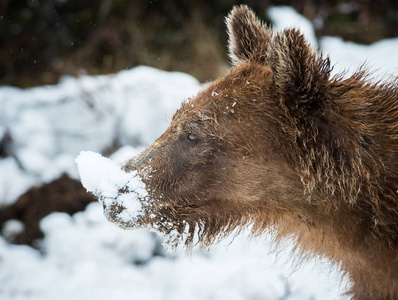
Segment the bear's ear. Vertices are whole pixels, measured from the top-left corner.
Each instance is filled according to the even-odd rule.
[[[249,59],[260,60],[265,56],[270,39],[270,31],[259,21],[251,10],[245,5],[235,6],[226,19],[226,22],[228,30],[229,41],[228,45],[229,49],[229,55],[234,66],[237,65],[244,61],[251,60]]]
[[[234,7],[226,20],[229,37],[229,54],[234,66],[246,61],[250,61],[263,64],[272,70],[275,94],[282,108],[287,112],[299,116],[318,113],[319,109],[322,110],[328,100],[328,91],[331,87],[330,76],[331,69],[329,59],[324,58],[312,49],[298,29],[287,29],[280,32],[273,32],[265,27],[247,6],[243,5]]]
[[[271,69],[273,73],[276,93],[282,106],[289,111],[300,111],[303,113],[307,112],[315,113],[314,108],[321,108],[326,104],[327,100],[328,89],[331,87],[329,82],[331,69],[329,59],[325,58],[312,49],[298,29],[288,29],[273,35],[272,44],[266,54],[265,62]]]

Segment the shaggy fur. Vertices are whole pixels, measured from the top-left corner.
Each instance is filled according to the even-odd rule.
[[[189,233],[184,242],[189,246],[196,231],[201,243],[207,245],[236,229],[251,225],[255,234],[275,227],[277,239],[294,236],[302,255],[325,255],[347,272],[353,283],[351,294],[354,299],[398,299],[398,96],[397,83],[372,83],[361,70],[346,80],[339,76],[331,77],[329,59],[313,51],[298,30],[292,29],[274,32],[265,27],[245,5],[233,9],[227,19],[230,40],[229,51],[234,65],[225,77],[216,81],[194,98],[184,103],[173,117],[170,126],[162,136],[138,157],[131,160],[125,166],[126,171],[137,170],[143,179],[153,200],[145,205],[147,213],[139,222],[138,226],[149,226],[168,234],[176,230],[181,234],[176,237],[179,242],[185,229]]]

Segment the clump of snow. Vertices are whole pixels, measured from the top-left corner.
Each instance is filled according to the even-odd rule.
[[[87,190],[97,196],[109,197],[116,198],[120,189],[126,185],[129,179],[128,173],[122,171],[119,165],[97,153],[89,151],[82,151],[76,159],[76,161],[82,184]]]
[[[78,169],[82,183],[86,190],[94,194],[104,206],[104,212],[108,219],[123,224],[131,224],[135,222],[142,213],[142,202],[147,201],[148,195],[145,185],[135,171],[130,172],[126,172],[121,169],[121,165],[97,153],[89,151],[82,151],[76,159]],[[118,210],[116,215],[115,210]]]
[[[145,227],[165,237],[163,245],[170,251],[175,250],[179,242],[188,236],[188,224],[185,231],[181,233],[174,229],[165,236],[162,228],[172,228],[174,224],[163,221],[162,224],[155,223],[144,225],[139,222],[140,218],[147,214],[153,221],[157,217],[153,210],[149,212],[154,206],[150,204],[149,196],[144,183],[136,171],[124,172],[120,163],[104,157],[100,154],[89,151],[82,151],[76,159],[76,161],[82,184],[88,191],[95,195],[103,206],[106,218],[122,227],[127,229]],[[117,157],[124,155],[120,152],[115,155]],[[131,153],[131,149],[121,150]]]

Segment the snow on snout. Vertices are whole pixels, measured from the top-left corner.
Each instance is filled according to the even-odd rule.
[[[146,190],[145,185],[135,171],[127,173],[121,169],[121,165],[97,153],[89,151],[82,151],[75,160],[77,165],[82,184],[87,190],[95,195],[104,206],[104,214],[110,221],[118,223],[121,227],[134,227],[135,223],[143,213],[143,202],[148,201],[148,194]]]

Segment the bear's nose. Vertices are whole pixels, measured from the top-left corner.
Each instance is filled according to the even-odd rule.
[[[137,155],[128,160],[123,167],[123,170],[126,172],[138,171],[139,170],[146,166],[151,159],[150,159],[152,152],[149,147]]]
[[[136,158],[137,157],[134,157],[132,158],[126,162],[127,163],[123,166],[123,170],[126,172],[130,172],[134,171],[138,169],[138,162]]]

